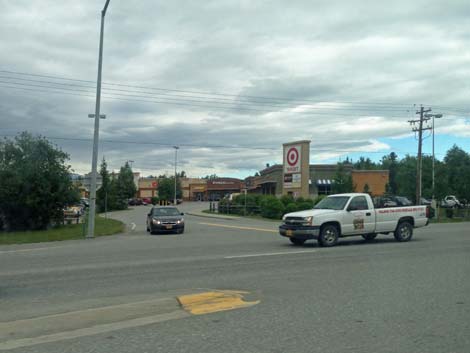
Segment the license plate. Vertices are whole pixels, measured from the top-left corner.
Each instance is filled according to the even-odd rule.
[[[171,225],[166,225],[166,229],[171,229],[174,227]]]
[[[292,230],[286,230],[286,236],[290,237],[294,235],[293,234]]]

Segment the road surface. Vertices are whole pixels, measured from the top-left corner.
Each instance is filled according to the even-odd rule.
[[[413,242],[397,244],[391,236],[380,236],[369,244],[359,238],[348,238],[333,248],[320,248],[313,242],[301,247],[293,246],[276,232],[277,223],[257,220],[230,220],[186,216],[186,232],[182,235],[148,235],[145,231],[145,217],[150,207],[138,206],[132,210],[111,215],[128,223],[129,234],[85,240],[0,247],[0,350],[9,348],[13,352],[238,352],[362,352],[407,352],[466,353],[470,351],[470,233],[468,224],[439,224],[416,230]],[[203,293],[219,293],[220,289],[232,293],[242,293],[243,301],[251,304],[241,308],[198,315],[182,310],[175,297]],[[180,207],[186,211],[199,206],[191,204]]]

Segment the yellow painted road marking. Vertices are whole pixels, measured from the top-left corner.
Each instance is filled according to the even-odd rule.
[[[201,225],[206,225],[216,227],[228,228],[246,230],[253,230],[265,232],[274,233],[278,233],[278,230],[267,229],[261,228],[250,227],[238,226],[225,225],[216,223],[198,223]]]
[[[243,301],[243,295],[249,294],[248,292],[227,290],[223,291],[213,290],[214,291],[179,296],[127,303],[75,311],[7,322],[0,322],[0,351],[13,349],[77,338],[148,325],[178,319],[188,318],[191,314],[198,315],[247,307],[260,303],[258,301]]]
[[[249,302],[243,300],[243,294],[247,294],[247,292],[235,291],[214,291],[212,292],[207,292],[195,294],[179,296],[177,298],[183,309],[194,315],[199,315],[242,308],[252,306],[257,304],[261,301],[253,301]]]

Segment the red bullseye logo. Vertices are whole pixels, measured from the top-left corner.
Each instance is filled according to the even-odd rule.
[[[287,161],[290,166],[295,166],[297,163],[299,159],[299,153],[297,149],[293,147],[289,149],[287,153]]]

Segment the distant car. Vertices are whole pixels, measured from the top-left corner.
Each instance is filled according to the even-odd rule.
[[[146,223],[147,231],[152,234],[164,232],[175,232],[179,234],[183,233],[185,228],[184,217],[184,213],[181,213],[176,207],[170,206],[154,206],[150,211],[147,216],[147,221]]]
[[[397,204],[399,206],[409,206],[413,205],[413,202],[408,199],[407,197],[401,196],[394,196],[396,197],[392,197],[392,201],[393,199]]]
[[[142,198],[141,201],[142,199],[142,203],[143,205],[147,205],[151,204],[151,198]]]
[[[443,199],[441,203],[441,207],[450,208],[459,208],[463,207],[461,203],[456,197],[452,195],[448,195]]]
[[[421,197],[420,202],[421,205],[431,205],[432,201],[423,197]]]
[[[131,198],[133,199],[129,199],[128,204],[129,205],[133,206],[138,205],[142,205],[143,203],[144,202],[140,199],[136,198]]]
[[[86,198],[81,198],[80,200],[80,204],[84,206],[83,207],[87,208],[88,206],[89,208],[89,200]]]

